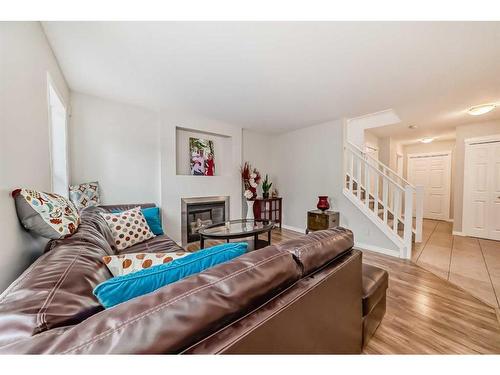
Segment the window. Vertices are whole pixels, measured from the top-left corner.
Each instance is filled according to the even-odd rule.
[[[67,115],[66,108],[52,83],[50,77],[48,77],[49,120],[50,124],[50,153],[51,161],[52,183],[52,191],[65,197],[68,197],[68,186],[69,184],[67,158]]]

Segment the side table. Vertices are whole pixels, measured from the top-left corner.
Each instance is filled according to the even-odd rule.
[[[307,214],[307,225],[306,234],[312,231],[323,230],[333,228],[339,226],[339,212],[333,211],[310,210]]]

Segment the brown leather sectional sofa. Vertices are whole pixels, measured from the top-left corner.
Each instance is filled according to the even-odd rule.
[[[82,223],[76,233],[68,239],[51,241],[46,253],[28,268],[0,297],[0,353],[66,353],[70,354],[143,353],[360,353],[362,346],[362,253],[353,249],[353,235],[349,230],[341,228],[318,232],[252,252],[104,311],[92,293],[94,287],[112,276],[102,261],[103,256],[116,253],[106,224],[98,213],[114,207],[85,209],[82,213]],[[129,248],[125,252],[183,251],[168,236],[158,236],[148,241]]]

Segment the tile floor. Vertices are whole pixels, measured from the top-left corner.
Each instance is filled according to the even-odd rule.
[[[421,243],[415,244],[412,255],[412,260],[422,267],[460,287],[483,301],[496,308],[500,308],[500,242],[469,237],[457,236],[452,235],[452,223],[440,221],[425,219],[423,225],[423,239]]]

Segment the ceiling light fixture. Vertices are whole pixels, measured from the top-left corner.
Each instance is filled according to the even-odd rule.
[[[419,141],[422,143],[431,143],[434,139],[435,138],[427,137],[425,138],[423,138]]]
[[[408,128],[413,130],[416,129],[417,129],[417,125],[409,125]]]
[[[496,105],[494,104],[485,104],[483,105],[475,106],[470,108],[468,111],[469,114],[475,116],[484,114],[489,112],[495,109]]]

